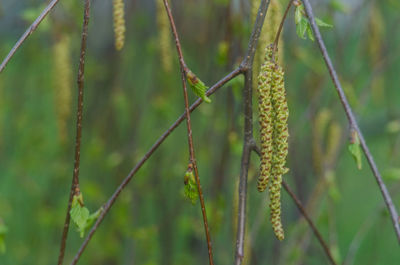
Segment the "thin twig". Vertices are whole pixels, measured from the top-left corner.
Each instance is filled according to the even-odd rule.
[[[323,248],[329,260],[332,265],[336,265],[336,263],[331,253],[327,244],[324,240],[322,236],[317,228],[307,213],[305,209],[300,201],[285,181],[283,181],[282,184],[284,188],[290,196],[295,203],[297,207],[307,221],[307,222],[318,240]]]
[[[277,50],[280,37],[280,35],[282,31],[284,23],[286,19],[288,13],[293,3],[293,0],[289,0],[289,2],[283,16],[277,32],[274,42],[274,53]],[[274,54],[273,55],[274,57]]]
[[[328,245],[323,238],[321,234],[311,219],[302,203],[301,202],[294,193],[285,181],[283,179],[282,184],[284,188],[290,196],[295,203],[297,207],[302,214],[313,231],[318,240],[323,248],[328,258],[332,265],[336,265],[336,264],[330,251]],[[258,146],[254,143],[252,147],[252,150],[259,156],[261,156],[261,151]]]
[[[112,195],[104,206],[103,210],[96,222],[91,229],[81,246],[74,258],[71,264],[72,265],[78,264],[77,263],[85,249],[88,244],[101,223],[122,191],[128,184],[137,172],[152,155],[160,146],[173,131],[186,119],[186,113],[183,113],[162,135],[145,154],[125,178]],[[207,91],[206,95],[208,96],[212,94],[226,83],[240,74],[243,73],[243,69],[239,67],[227,75],[215,84]],[[192,104],[190,108],[190,112],[194,111],[203,101],[200,97],[196,102]]]
[[[70,213],[72,202],[74,195],[79,195],[80,192],[79,185],[80,153],[82,130],[83,99],[84,85],[84,78],[85,58],[87,42],[88,28],[89,19],[90,13],[90,0],[85,0],[84,7],[84,14],[82,30],[81,41],[81,47],[79,63],[78,75],[77,79],[78,89],[78,98],[77,113],[76,130],[75,153],[75,157],[73,175],[66,215],[61,241],[58,261],[58,265],[62,265],[64,257],[65,252],[66,242],[68,235],[70,220]]]
[[[185,107],[186,118],[188,138],[188,145],[189,149],[190,161],[193,167],[200,201],[201,208],[203,219],[204,227],[207,243],[208,250],[209,260],[210,265],[214,265],[213,259],[211,238],[209,230],[208,222],[203,193],[199,176],[193,143],[191,123],[189,107],[189,103],[187,91],[186,80],[186,76],[187,68],[184,59],[179,38],[174,21],[170,7],[167,0],[163,0],[164,4],[170,23],[172,32],[174,36],[180,64],[183,91]]]
[[[59,1],[60,0],[53,0],[47,5],[41,13],[36,19],[23,34],[20,38],[12,48],[8,54],[2,62],[0,66],[0,73],[2,72],[10,60],[14,55],[15,53],[23,43],[36,29],[43,20],[55,6]]]
[[[258,41],[269,5],[270,1],[268,0],[261,0],[258,12],[249,43],[246,55],[242,63],[246,70],[244,74],[245,76],[245,81],[243,94],[244,114],[244,139],[239,180],[238,201],[238,215],[236,239],[235,261],[234,264],[238,265],[242,264],[244,256],[245,229],[246,225],[246,211],[247,189],[247,181],[251,150],[254,143],[253,136],[252,87],[253,63]]]
[[[311,26],[315,35],[320,51],[323,57],[341,102],[345,111],[346,115],[351,127],[352,127],[357,131],[362,149],[365,155],[382,194],[387,207],[390,214],[396,235],[400,244],[400,229],[399,218],[398,213],[393,203],[390,195],[384,183],[381,175],[379,171],[372,155],[370,152],[363,135],[359,127],[351,107],[347,99],[343,90],[336,71],[334,67],[327,51],[326,47],[319,30],[318,26],[316,25],[315,18],[313,14],[312,8],[308,0],[302,0],[304,4],[306,13],[311,23]]]

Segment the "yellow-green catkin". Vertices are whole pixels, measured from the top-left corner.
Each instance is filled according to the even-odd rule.
[[[125,29],[124,8],[124,4],[123,0],[113,0],[113,15],[114,25],[115,43],[115,47],[118,51],[122,49],[124,45],[125,39],[125,35],[126,27]]]
[[[284,239],[284,232],[281,220],[281,193],[282,175],[286,173],[289,170],[285,167],[288,150],[288,123],[287,125],[288,117],[288,109],[284,84],[284,73],[283,68],[277,65],[274,70],[273,75],[273,83],[271,91],[272,95],[272,104],[274,111],[273,130],[273,155],[271,172],[272,180],[269,190],[270,199],[271,221],[274,232],[279,241]]]
[[[272,134],[273,130],[272,123],[273,118],[271,100],[271,89],[273,74],[273,69],[276,65],[271,61],[267,61],[262,65],[258,79],[258,85],[259,101],[258,105],[259,111],[260,136],[261,140],[261,152],[260,175],[258,179],[257,187],[260,192],[264,191],[268,185],[269,179],[271,172],[272,146]]]
[[[172,45],[172,41],[170,27],[168,17],[166,13],[164,5],[162,0],[156,0],[156,12],[158,31],[158,45],[160,54],[161,62],[162,67],[165,72],[170,72],[172,69],[172,59],[173,61],[172,53],[173,49]]]
[[[72,67],[70,57],[70,38],[66,35],[61,35],[53,47],[53,62],[55,97],[55,103],[57,119],[57,123],[59,134],[59,138],[61,143],[65,143],[67,136],[67,122],[69,117],[71,113],[71,103],[72,73]]]
[[[258,180],[258,191],[264,191],[268,185],[269,178],[272,179],[269,187],[271,218],[272,227],[276,236],[279,240],[284,240],[284,233],[281,218],[281,200],[280,202],[281,193],[282,175],[288,171],[285,165],[288,152],[288,116],[289,114],[284,83],[284,73],[283,68],[276,64],[272,56],[273,45],[269,45],[266,49],[265,57],[265,61],[261,68],[258,80],[259,104],[259,116],[261,140],[261,153],[260,176]]]

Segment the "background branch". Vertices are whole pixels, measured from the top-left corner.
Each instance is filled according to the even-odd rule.
[[[59,1],[60,0],[52,0],[44,9],[42,12],[30,26],[24,33],[12,48],[8,54],[2,62],[0,66],[0,73],[2,72],[10,60],[14,55],[19,48],[23,43],[36,29],[43,20],[46,17]]]
[[[352,127],[357,131],[362,149],[366,157],[371,169],[374,176],[380,189],[386,205],[389,211],[396,235],[400,244],[400,232],[399,217],[388,190],[386,186],[383,181],[382,177],[379,171],[372,155],[370,152],[363,135],[359,127],[351,107],[344,92],[335,69],[328,53],[324,42],[321,35],[318,27],[316,23],[312,8],[308,0],[303,0],[304,5],[306,13],[309,19],[318,44],[319,49],[322,55],[328,69],[330,75],[340,99],[351,127]]]
[[[81,38],[81,47],[79,63],[78,75],[77,79],[78,89],[78,97],[77,114],[76,129],[75,152],[75,157],[73,175],[69,198],[68,203],[66,216],[61,240],[59,256],[58,261],[58,265],[62,265],[65,252],[66,242],[68,235],[70,220],[70,213],[73,197],[80,194],[79,181],[80,157],[81,144],[82,128],[83,104],[84,80],[85,57],[87,44],[88,26],[90,14],[90,0],[85,0],[84,5],[84,14]]]

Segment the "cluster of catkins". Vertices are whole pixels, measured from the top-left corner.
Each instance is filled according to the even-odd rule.
[[[278,59],[273,57],[273,44],[266,47],[266,53],[264,63],[262,64],[258,79],[259,105],[259,117],[261,141],[261,153],[260,176],[258,180],[258,189],[261,193],[268,187],[270,177],[271,181],[269,188],[271,219],[272,226],[276,237],[280,240],[284,240],[284,233],[281,221],[281,209],[280,194],[283,174],[287,173],[288,169],[285,167],[286,159],[288,152],[288,127],[287,123],[289,115],[284,84],[284,70],[274,61]]]
[[[125,40],[125,35],[126,27],[125,29],[124,8],[124,4],[123,0],[113,0],[113,14],[114,26],[115,42],[115,46],[116,50],[120,50],[123,48]]]

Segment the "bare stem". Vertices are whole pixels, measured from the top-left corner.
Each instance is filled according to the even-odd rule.
[[[59,1],[60,0],[52,0],[43,10],[39,16],[36,19],[28,28],[23,34],[20,38],[15,44],[2,62],[0,66],[0,73],[3,71],[10,60],[14,55],[19,48],[23,43],[36,29],[43,20],[46,17]]]
[[[282,31],[284,23],[286,19],[288,13],[293,3],[293,0],[289,0],[289,2],[283,16],[277,32],[274,42],[274,47],[273,51],[275,52],[277,50],[280,37],[280,35]]]
[[[83,102],[84,82],[84,76],[85,58],[87,42],[88,28],[89,19],[90,13],[90,0],[85,0],[84,7],[84,16],[82,29],[81,42],[81,47],[79,63],[78,75],[77,79],[78,89],[78,97],[77,114],[76,129],[75,152],[75,157],[73,174],[72,183],[68,203],[66,216],[61,240],[59,256],[58,261],[58,265],[62,265],[64,257],[65,252],[66,242],[68,235],[70,220],[70,211],[73,198],[74,195],[79,195],[80,191],[79,186],[80,153],[82,129]]]
[[[235,259],[234,264],[237,265],[241,265],[244,257],[245,229],[246,225],[246,211],[247,189],[247,181],[250,158],[253,142],[253,136],[252,87],[253,63],[258,41],[260,34],[270,2],[269,0],[262,0],[258,12],[253,30],[250,39],[246,55],[241,65],[245,66],[245,81],[243,94],[244,114],[244,139],[239,180],[238,201],[238,215],[236,239]]]
[[[214,265],[213,258],[211,238],[209,230],[208,222],[203,193],[199,176],[193,143],[191,123],[187,90],[186,81],[186,74],[187,68],[184,59],[179,38],[174,21],[170,7],[167,0],[164,0],[164,3],[174,37],[180,63],[182,83],[184,99],[187,126],[188,142],[189,151],[191,164],[193,165],[196,182],[199,195],[201,208],[203,219],[204,227],[207,243],[208,250],[209,260],[210,265]]]
[[[370,152],[363,135],[358,125],[357,121],[355,117],[352,109],[343,90],[336,71],[330,58],[318,27],[316,23],[312,8],[308,0],[301,0],[303,1],[306,13],[309,19],[318,44],[319,49],[322,55],[328,69],[330,75],[340,99],[349,122],[351,127],[352,127],[357,131],[362,149],[366,157],[371,169],[374,176],[380,189],[386,205],[390,214],[391,218],[397,238],[400,244],[400,229],[399,218],[398,213],[393,203],[392,199],[379,171],[372,155]]]

